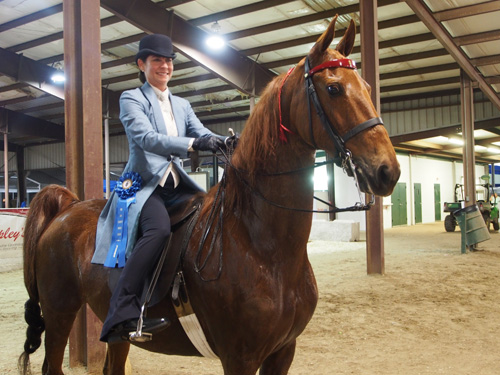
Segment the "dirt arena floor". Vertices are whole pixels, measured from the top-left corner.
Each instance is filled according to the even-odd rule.
[[[386,375],[448,374],[453,375],[500,375],[500,234],[491,231],[491,239],[478,245],[478,251],[462,255],[460,251],[461,232],[446,233],[442,223],[388,229],[385,233],[385,275],[370,276],[366,274],[365,242],[347,243],[314,241],[309,244],[310,259],[316,274],[320,293],[320,298],[315,315],[304,333],[299,337],[295,357],[289,375],[331,374]],[[0,338],[0,374],[17,374],[16,363],[24,342],[23,305],[27,297],[22,280],[22,273],[20,269],[0,273]],[[176,375],[201,374],[205,375],[222,374],[221,366],[217,361],[200,358],[170,357],[146,352],[132,347],[130,357],[133,374]],[[44,348],[40,348],[31,358],[33,373],[40,374]],[[66,356],[64,372],[68,375],[83,375],[87,373],[84,368],[68,369]],[[0,262],[14,268],[16,261],[0,255]]]

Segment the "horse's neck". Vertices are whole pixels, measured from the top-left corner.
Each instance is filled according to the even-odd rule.
[[[252,176],[247,176],[243,173],[238,176],[234,173],[231,177],[232,183],[231,188],[237,190],[239,197],[235,212],[240,212],[242,223],[246,226],[253,243],[262,243],[256,246],[275,247],[274,251],[283,251],[291,256],[293,251],[303,251],[309,235],[312,218],[312,212],[300,212],[294,209],[311,210],[313,205],[313,169],[302,169],[313,165],[314,159],[313,153],[293,152],[296,148],[287,144],[281,146],[276,150],[275,157],[269,159],[263,168],[255,170]],[[296,171],[291,173],[279,174],[286,171]]]

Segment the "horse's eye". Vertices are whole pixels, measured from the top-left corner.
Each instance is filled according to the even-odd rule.
[[[328,92],[331,96],[335,96],[341,93],[341,86],[338,84],[332,84],[327,87]]]

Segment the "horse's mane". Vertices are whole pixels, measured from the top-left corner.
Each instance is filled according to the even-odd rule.
[[[248,183],[253,184],[258,175],[273,158],[276,152],[277,146],[280,144],[279,133],[280,126],[278,97],[280,88],[284,78],[284,73],[274,78],[266,87],[263,92],[259,101],[255,106],[243,129],[238,145],[231,161],[232,165],[239,171],[235,171],[230,167],[227,171],[229,175],[229,181],[240,181],[226,190],[225,199],[228,210],[225,212],[230,212],[235,209],[236,205],[242,206],[245,205],[245,195],[242,190],[247,188],[246,183],[241,184],[243,178]],[[207,200],[211,204],[213,197],[208,195]]]
[[[254,175],[256,170],[262,167],[274,153],[279,140],[279,131],[280,123],[278,105],[279,107],[278,99],[279,89],[283,79],[283,75],[279,75],[272,80],[265,88],[259,101],[254,108],[244,127],[238,147],[235,153],[235,162],[250,175]]]

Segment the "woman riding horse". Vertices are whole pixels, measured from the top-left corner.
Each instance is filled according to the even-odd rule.
[[[198,318],[209,347],[221,362],[225,375],[254,375],[260,369],[260,375],[287,374],[293,360],[297,339],[313,315],[318,298],[317,286],[307,253],[307,244],[312,223],[313,194],[312,169],[317,148],[339,156],[348,173],[356,177],[361,191],[382,196],[391,194],[401,172],[389,137],[370,99],[369,88],[356,71],[354,62],[347,58],[353,47],[356,32],[353,21],[334,51],[329,49],[335,30],[336,16],[305,58],[288,74],[278,76],[269,84],[247,122],[223,181],[206,194],[182,261],[182,272],[193,310]],[[45,349],[44,374],[60,375],[65,348],[74,318],[82,305],[87,302],[99,318],[105,320],[112,292],[106,287],[110,269],[90,263],[94,249],[94,233],[104,201],[78,201],[74,195],[62,187],[49,187],[41,191],[33,201],[27,218],[24,243],[25,281],[29,296],[27,304],[28,338],[20,361],[25,375],[28,368],[28,357],[40,344],[41,333],[45,327]],[[181,355],[201,355],[182,328],[169,296],[147,310],[150,317],[167,317],[172,323],[168,329],[156,334],[153,341],[133,344],[154,352]],[[130,342],[109,344],[105,374],[122,375]],[[207,232],[209,221],[214,215],[223,220]]]

